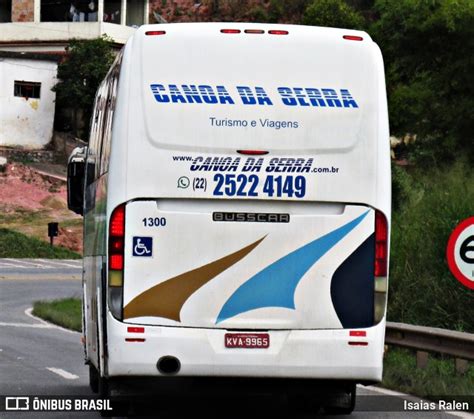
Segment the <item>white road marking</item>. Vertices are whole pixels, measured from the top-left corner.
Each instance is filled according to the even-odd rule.
[[[4,258],[0,260],[0,267],[11,268],[16,268],[25,269],[29,268],[50,269],[65,267],[81,269],[82,265],[82,260],[75,261],[77,260],[62,259],[58,260],[54,259],[22,259]]]
[[[31,318],[36,320],[42,324],[43,325],[48,327],[49,328],[53,328],[61,330],[69,333],[78,334],[82,334],[79,332],[64,328],[55,324],[48,322],[32,314],[33,307],[32,309],[32,307],[25,309],[24,313]]]
[[[392,396],[403,397],[417,397],[411,395],[402,393],[395,391],[379,387],[373,386],[364,386],[358,385],[359,388],[368,390],[386,395]]]
[[[31,318],[43,324],[47,325],[51,327],[51,324],[40,318],[33,315],[32,312],[33,308],[31,307],[29,308],[28,308],[24,311],[25,315],[26,315]]]
[[[16,264],[9,262],[0,261],[0,267],[10,267],[21,268],[25,268],[24,266]]]
[[[67,263],[61,262],[50,262],[50,264],[51,264],[56,267],[56,266],[63,267],[69,267],[79,269],[82,267],[79,265],[75,265]]]
[[[46,321],[40,318],[33,315],[32,312],[33,308],[31,307],[24,311],[25,315],[37,321],[39,323],[30,324],[32,323],[26,323],[4,322],[0,322],[0,327],[4,326],[5,327],[33,328],[56,329],[69,333],[78,334],[82,333],[76,331],[70,330]]]
[[[37,267],[41,267],[41,265],[36,262],[30,261],[32,260],[14,259],[7,259],[9,258],[3,260],[15,263],[19,263],[22,268]],[[21,266],[21,264],[26,264],[26,266]]]
[[[54,327],[48,324],[36,324],[20,323],[16,323],[0,322],[0,326],[11,327],[15,327],[34,328],[52,328]]]
[[[80,377],[76,375],[68,372],[64,370],[59,368],[47,367],[46,369],[66,379],[71,380],[77,379]]]
[[[42,259],[38,259],[36,260],[42,263],[46,263],[52,265],[53,267],[62,266],[70,267],[75,268],[81,268],[82,266],[82,260],[81,262],[76,264],[70,262],[74,262],[71,260],[59,260],[61,261],[55,260],[51,260],[53,259],[47,260]]]
[[[3,262],[19,263],[25,259],[19,258],[1,258],[0,261]]]

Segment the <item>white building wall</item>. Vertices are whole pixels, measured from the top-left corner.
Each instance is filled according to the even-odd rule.
[[[20,146],[35,149],[44,147],[52,138],[55,107],[55,93],[50,90],[56,84],[57,62],[24,59],[0,58],[0,146]],[[40,99],[27,99],[14,96],[14,85],[15,81],[41,82]]]
[[[136,29],[132,27],[104,22],[43,22],[39,23],[27,22],[20,22],[16,23],[4,23],[0,24],[0,50],[12,50],[11,47],[18,43],[18,45],[37,45],[36,51],[42,51],[44,43],[52,43],[63,46],[55,50],[63,50],[71,39],[78,39],[83,40],[90,39],[94,39],[103,35],[111,37],[115,43],[121,44],[125,44],[129,37],[135,33]]]

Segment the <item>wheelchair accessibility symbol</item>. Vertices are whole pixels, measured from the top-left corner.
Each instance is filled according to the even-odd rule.
[[[133,249],[132,254],[133,256],[148,257],[152,257],[153,238],[151,237],[135,237],[137,236],[133,237]]]

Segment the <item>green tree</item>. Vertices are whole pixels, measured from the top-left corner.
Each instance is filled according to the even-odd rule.
[[[351,29],[361,29],[364,25],[364,20],[361,15],[342,0],[314,0],[306,9],[303,18],[303,24],[310,25],[342,28]]]
[[[269,21],[269,17],[265,9],[258,5],[253,7],[249,10],[248,15],[249,21],[254,22],[259,22],[264,23]]]
[[[273,23],[299,23],[304,12],[305,11],[310,0],[271,0],[268,7],[269,21]]]
[[[88,132],[90,116],[92,111],[95,95],[99,85],[107,73],[114,59],[114,54],[110,38],[103,37],[91,40],[72,40],[66,50],[67,54],[66,58],[58,67],[58,76],[59,82],[51,89],[56,92],[57,109],[72,109],[73,113],[72,124],[73,133],[78,136],[82,133],[78,126],[78,111],[82,111],[82,117],[85,122],[85,131]]]
[[[386,67],[389,102],[391,132],[396,135],[411,133],[417,134],[416,153],[418,163],[441,164],[450,161],[459,155],[468,154],[474,158],[473,120],[474,96],[472,77],[474,70],[474,61],[472,52],[474,48],[474,1],[468,0],[377,0],[374,7],[380,18],[372,25],[371,32],[383,51]]]

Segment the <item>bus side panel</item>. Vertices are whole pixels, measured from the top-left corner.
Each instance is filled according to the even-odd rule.
[[[102,343],[102,321],[103,315],[101,307],[102,295],[105,291],[102,284],[103,272],[102,272],[106,254],[106,226],[105,217],[106,203],[105,196],[107,176],[103,176],[87,187],[85,204],[86,208],[84,219],[84,275],[85,299],[83,303],[86,307],[85,313],[86,331],[86,346],[87,350],[86,357],[96,368],[102,369],[100,363],[104,346]]]

